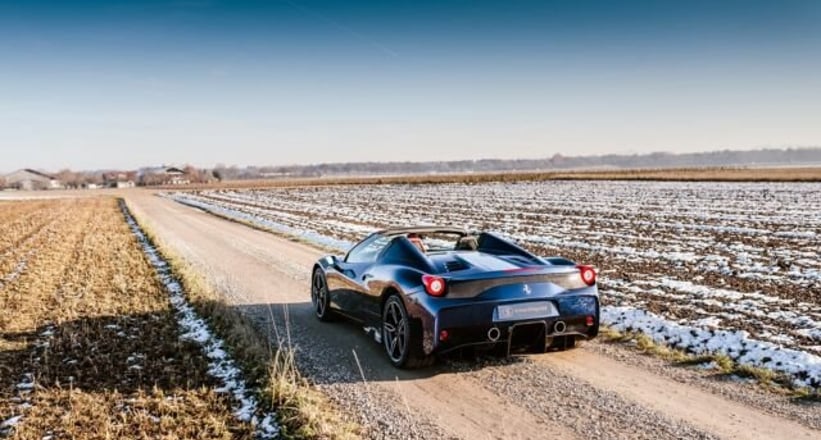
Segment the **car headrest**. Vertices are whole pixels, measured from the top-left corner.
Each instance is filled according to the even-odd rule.
[[[455,250],[477,250],[479,246],[477,238],[474,236],[464,236],[459,239],[456,246]]]
[[[415,246],[424,254],[426,253],[426,248],[424,243],[420,237],[408,237],[408,240]]]

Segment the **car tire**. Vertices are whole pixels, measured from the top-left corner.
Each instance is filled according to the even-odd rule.
[[[330,296],[326,278],[321,269],[316,269],[312,275],[311,290],[311,297],[314,314],[321,321],[326,322],[333,321],[335,317],[333,310],[330,307]]]
[[[396,368],[411,369],[422,368],[433,364],[435,360],[434,356],[425,354],[422,345],[421,332],[416,330],[408,314],[403,301],[399,295],[393,294],[386,301],[382,310],[382,342],[389,360]]]

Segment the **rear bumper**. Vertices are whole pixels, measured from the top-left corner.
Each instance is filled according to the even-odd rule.
[[[447,352],[471,346],[507,345],[508,352],[515,352],[524,347],[526,352],[538,352],[543,351],[547,342],[552,338],[563,336],[590,339],[597,336],[599,327],[599,302],[596,290],[595,288],[573,295],[560,295],[550,298],[536,298],[487,301],[443,301],[436,299],[425,303],[425,307],[411,312],[412,316],[420,318],[422,325],[423,348],[426,354]],[[499,305],[513,304],[546,300],[553,302],[559,312],[558,316],[510,321],[494,321],[494,312]],[[588,317],[592,317],[592,322],[588,324]]]
[[[542,353],[552,338],[561,337],[572,337],[584,339],[590,339],[596,336],[598,332],[597,322],[590,326],[586,326],[586,316],[580,317],[558,317],[540,320],[530,320],[446,328],[444,324],[441,329],[447,331],[447,340],[440,340],[438,331],[433,352],[438,353],[444,353],[472,346],[504,346],[508,354],[515,353]]]
[[[599,332],[596,325],[588,327],[585,322],[585,317],[568,319],[561,317],[542,320],[519,321],[493,325],[479,325],[470,327],[444,328],[447,332],[448,336],[446,340],[439,340],[437,331],[437,339],[433,352],[438,353],[444,353],[468,347],[494,347],[502,346],[508,354],[517,353],[542,353],[555,337],[569,337],[585,339],[592,339]],[[566,327],[562,330],[556,329],[557,325]]]

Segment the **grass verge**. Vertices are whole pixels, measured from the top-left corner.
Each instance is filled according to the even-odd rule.
[[[277,347],[276,341],[270,341],[268,329],[260,329],[251,319],[231,307],[222,299],[222,295],[196,271],[159,238],[145,219],[132,210],[132,215],[148,238],[169,265],[176,279],[180,281],[188,299],[200,315],[207,319],[218,336],[223,339],[234,357],[240,363],[247,380],[257,385],[261,392],[260,403],[277,412],[281,426],[283,439],[338,439],[343,440],[360,438],[360,430],[358,426],[343,419],[340,412],[300,374],[296,366],[293,349],[285,345]]]
[[[693,354],[661,344],[655,342],[646,334],[635,332],[622,332],[602,325],[599,336],[604,342],[622,344],[642,353],[660,358],[678,366],[690,366],[714,363],[716,369],[721,376],[747,378],[755,380],[760,386],[769,391],[788,395],[805,400],[821,402],[821,394],[808,388],[796,387],[788,376],[768,369],[737,363],[728,356],[721,354]]]

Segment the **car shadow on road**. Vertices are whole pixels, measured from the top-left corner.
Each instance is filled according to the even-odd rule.
[[[522,362],[522,358],[516,357],[506,358],[487,353],[476,353],[469,350],[455,351],[438,357],[434,365],[420,369],[410,370],[395,368],[389,361],[382,345],[375,340],[372,333],[367,332],[363,324],[341,317],[331,322],[320,322],[315,316],[310,302],[283,304],[279,303],[240,305],[231,306],[253,321],[258,330],[268,335],[273,344],[294,347],[300,371],[318,384],[327,384],[344,382],[416,380],[434,376],[481,369],[487,367]]]

